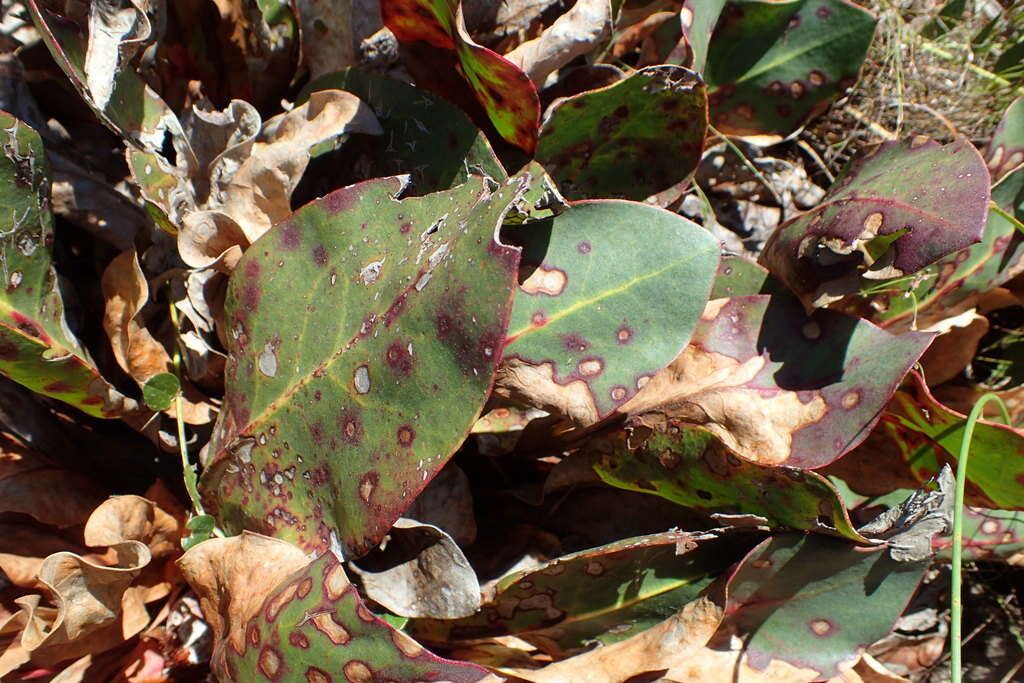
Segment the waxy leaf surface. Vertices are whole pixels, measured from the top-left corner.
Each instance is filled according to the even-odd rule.
[[[853,527],[840,497],[828,480],[815,473],[776,467],[763,467],[737,458],[714,435],[700,428],[684,425],[674,426],[666,432],[654,432],[637,447],[638,436],[620,433],[592,446],[593,452],[600,455],[594,466],[601,479],[614,486],[657,495],[686,507],[707,513],[758,515],[770,526],[840,535],[859,542],[868,542]]]
[[[697,597],[742,551],[727,540],[692,541],[686,533],[671,532],[624,539],[615,543],[563,556],[534,570],[512,573],[499,581],[494,597],[475,616],[457,620],[413,620],[408,631],[421,642],[443,644],[503,635],[516,635],[555,657],[578,652],[593,639],[605,644],[620,641],[660,622]]]
[[[536,146],[540,114],[540,106],[536,89],[528,76],[512,63],[494,52],[473,42],[465,28],[457,0],[381,0],[382,20],[403,45],[406,66],[418,85],[442,96],[464,109],[472,116],[481,109],[498,133],[505,139],[531,154]]]
[[[461,110],[437,96],[398,81],[352,68],[319,78],[307,86],[304,93],[333,88],[353,93],[373,109],[384,131],[378,136],[361,135],[351,138],[340,150],[345,162],[339,165],[333,155],[326,155],[323,162],[311,161],[311,169],[334,184],[328,189],[371,178],[410,173],[413,193],[424,194],[450,188],[466,181],[470,175],[484,175],[503,181],[507,176],[485,137]]]
[[[919,374],[913,371],[889,403],[879,427],[880,435],[897,448],[915,478],[922,482],[934,477],[945,462],[955,465],[966,425],[966,416],[947,408],[933,397]],[[971,505],[988,508],[1019,510],[1024,508],[1024,431],[993,422],[979,421],[975,427],[971,447],[965,500]]]
[[[225,661],[231,680],[258,681],[304,680],[314,683],[331,681],[340,672],[339,681],[433,681],[457,683],[474,683],[489,678],[487,670],[471,664],[446,660],[432,654],[414,640],[371,613],[364,605],[356,589],[349,582],[342,564],[330,553],[325,554],[289,578],[268,595],[260,610],[246,626],[245,651],[238,653],[229,647]]]
[[[709,44],[713,31],[722,11],[726,4],[726,0],[685,0],[680,13],[680,23],[682,35],[685,39],[689,50],[686,66],[700,72],[704,71],[708,53]]]
[[[556,101],[546,114],[535,156],[557,182],[561,191],[569,199],[617,197],[640,200],[686,180],[696,168],[702,152],[707,120],[707,98],[704,86],[695,73],[677,66],[656,66],[639,70],[615,84]]]
[[[794,666],[816,670],[823,680],[838,675],[840,667],[854,663],[865,648],[887,634],[914,592],[928,563],[898,563],[884,550],[865,550],[843,540],[817,535],[785,534],[766,541],[747,556],[729,582],[725,621],[720,629],[736,632],[744,638],[747,663],[755,669],[764,669],[773,660],[781,660]]]
[[[808,317],[794,298],[781,296],[749,296],[712,300],[705,309],[690,344],[679,357],[646,384],[643,390],[621,410],[655,427],[673,421],[700,425],[720,438],[733,452],[755,463],[813,469],[828,464],[859,444],[868,434],[888,400],[908,370],[929,345],[932,335],[917,332],[896,337],[862,320],[823,309]]]
[[[537,407],[560,411],[585,424],[606,416],[636,394],[643,382],[675,357],[686,344],[704,306],[718,263],[719,244],[708,232],[680,216],[640,203],[610,200],[577,203],[555,217],[506,231],[511,240],[524,243],[522,281],[516,294],[505,352],[506,360],[499,383]],[[637,225],[644,228],[636,240],[622,241]]]
[[[911,275],[940,259],[980,241],[984,231],[990,197],[988,172],[978,152],[964,139],[941,146],[923,137],[883,143],[872,152],[857,158],[844,169],[819,205],[777,229],[766,245],[760,261],[795,292],[808,307],[822,306],[882,281]]]
[[[225,529],[247,528],[281,536],[307,549],[326,549],[339,540],[349,555],[360,555],[376,546],[392,524],[465,438],[486,400],[508,322],[519,252],[498,243],[494,235],[508,206],[522,189],[518,179],[491,192],[490,181],[476,177],[454,190],[398,201],[401,179],[383,178],[344,188],[306,206],[265,235],[245,253],[229,285],[226,306],[230,354],[226,374],[225,407],[210,447],[215,458],[202,477],[204,495]]]
[[[117,392],[99,373],[86,352],[67,325],[63,303],[52,264],[53,219],[50,210],[50,188],[49,167],[39,135],[31,128],[6,112],[0,112],[0,207],[0,261],[3,290],[0,294],[0,373],[44,395],[59,399],[97,417],[115,417],[135,407],[134,402]]]
[[[875,19],[869,12],[846,0],[797,0],[788,2],[741,1],[727,4],[709,44],[703,74],[708,85],[712,123],[719,131],[735,135],[772,133],[787,135],[812,116],[822,111],[854,82],[874,33]]]
[[[963,541],[964,557],[970,561],[1005,559],[1018,566],[1024,560],[1024,513],[1017,511],[997,510],[969,507],[964,510],[964,532]],[[952,548],[952,537],[938,537],[933,540],[933,547],[944,557],[950,557]]]

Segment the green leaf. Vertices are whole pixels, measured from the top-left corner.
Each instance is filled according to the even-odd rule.
[[[704,76],[708,85],[712,124],[720,131],[730,134],[789,134],[809,118],[822,110],[853,83],[874,35],[875,19],[869,12],[845,0],[798,0],[775,2],[745,0],[727,4],[710,42]]]
[[[209,539],[213,536],[216,525],[215,519],[211,515],[206,514],[193,517],[189,519],[185,526],[191,533],[186,537],[182,539],[182,548],[186,551],[198,544]]]
[[[181,389],[180,382],[174,374],[168,373],[160,373],[149,378],[142,389],[144,402],[151,410],[162,411],[170,409],[174,398]]]
[[[955,463],[966,425],[966,417],[944,406],[932,396],[922,377],[916,372],[911,372],[900,390],[894,395],[879,427],[879,436],[897,449],[913,477],[922,483],[936,475],[944,462]],[[1024,464],[1019,456],[1024,450],[1024,431],[992,422],[978,421],[973,435],[966,500],[971,506],[1016,510],[1024,509]]]
[[[64,306],[51,259],[53,220],[50,210],[50,190],[49,167],[40,137],[32,128],[5,112],[0,112],[0,206],[0,260],[3,289],[0,293],[0,373],[39,393],[61,400],[95,417],[116,417],[136,408],[135,402],[123,396],[102,377],[85,350],[69,328],[64,315]]]
[[[385,24],[402,44],[405,64],[418,85],[444,97],[462,108],[481,125],[481,115],[487,118],[501,137],[531,154],[536,146],[540,114],[539,98],[533,83],[518,67],[496,53],[473,42],[465,28],[457,0],[381,0],[381,15]]]
[[[989,200],[989,175],[978,152],[964,139],[941,146],[922,137],[905,140],[882,143],[872,152],[856,159],[844,169],[818,206],[788,222],[773,233],[761,255],[761,262],[796,293],[807,307],[819,307],[881,282],[911,275],[940,259],[980,241],[984,232]],[[876,259],[867,248],[872,239],[903,233]]]
[[[351,137],[336,154],[329,154],[313,160],[309,171],[319,178],[326,191],[369,178],[410,173],[414,194],[424,194],[453,187],[465,182],[471,174],[488,176],[502,182],[507,175],[484,136],[461,110],[429,92],[392,79],[352,69],[347,69],[317,79],[306,86],[296,103],[304,102],[310,92],[333,88],[353,93],[373,109],[384,130],[380,136],[359,135]],[[343,154],[344,163],[337,163]]]
[[[513,573],[501,579],[491,600],[474,616],[456,620],[415,619],[409,624],[409,633],[426,644],[468,643],[481,638],[512,634],[557,657],[576,653],[595,640],[605,645],[624,639],[661,622],[697,596],[742,553],[743,539],[693,540],[690,535],[675,530],[664,533],[628,538],[614,543],[569,554],[531,570]]]
[[[564,195],[570,199],[616,197],[640,200],[689,179],[700,160],[706,129],[707,96],[704,85],[693,72],[677,66],[655,66],[636,71],[626,78],[609,86],[556,101],[546,113],[535,156],[556,181]]]
[[[416,642],[370,612],[348,580],[343,566],[332,553],[328,552],[291,576],[268,595],[258,613],[247,624],[241,653],[231,644],[224,648],[224,670],[219,672],[223,680],[242,681],[281,680],[323,683],[333,680],[364,681],[447,681],[454,683],[471,683],[488,678],[488,671],[471,664],[443,659],[432,654]]]
[[[505,336],[519,253],[496,242],[496,232],[507,209],[522,191],[520,178],[492,190],[491,181],[475,177],[456,189],[398,201],[402,180],[385,177],[338,190],[298,210],[250,247],[231,278],[225,304],[229,355],[224,406],[209,449],[215,456],[200,480],[205,504],[226,531],[257,530],[293,541],[307,551],[327,549],[340,542],[348,556],[358,556],[377,546],[393,523],[463,441],[486,400]]]
[[[688,44],[690,51],[690,56],[688,66],[696,71],[703,72],[705,68],[709,44],[716,24],[726,4],[726,0],[685,0],[680,15],[682,33]]]
[[[593,467],[604,482],[617,487],[652,494],[707,514],[748,514],[763,517],[769,526],[839,535],[864,543],[869,542],[855,531],[837,492],[827,479],[815,473],[776,467],[762,467],[739,459],[714,436],[705,430],[685,425],[670,427],[668,433],[654,432],[644,440],[635,432],[629,436],[621,432],[591,445],[589,451],[600,457]]]
[[[744,637],[747,661],[752,667],[763,670],[771,660],[782,660],[792,665],[817,671],[822,681],[838,675],[841,667],[855,663],[866,644],[873,643],[888,633],[914,592],[928,563],[900,563],[892,560],[886,550],[867,551],[842,540],[816,535],[785,534],[767,541],[750,553],[730,580],[725,622],[720,631],[733,630]]]
[[[985,151],[985,160],[994,181],[1001,179],[1011,171],[1024,163],[1024,97],[1020,97],[1013,102],[1004,113]]]
[[[719,244],[707,231],[679,216],[651,206],[623,201],[609,200],[576,203],[555,217],[507,230],[509,238],[524,245],[521,283],[515,299],[505,352],[507,364],[532,366],[549,379],[534,378],[529,385],[511,389],[544,403],[538,392],[545,391],[550,404],[584,422],[595,422],[635,395],[642,383],[676,356],[686,344],[707,298],[719,259]],[[642,225],[638,239],[623,239]]]

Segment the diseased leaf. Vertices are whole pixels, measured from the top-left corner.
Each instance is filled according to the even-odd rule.
[[[912,275],[942,258],[982,240],[990,195],[988,174],[980,155],[965,139],[942,146],[921,136],[903,141],[882,143],[874,152],[857,158],[842,171],[819,206],[787,223],[774,232],[762,252],[761,263],[795,292],[808,308],[824,306],[854,292],[884,281]]]
[[[808,119],[822,111],[853,83],[874,35],[875,19],[869,12],[846,0],[795,0],[779,2],[741,1],[728,4],[721,12],[721,19],[708,45],[704,77],[708,85],[712,123],[719,131],[735,135],[774,133],[786,136]]]
[[[1024,97],[1019,97],[1005,111],[985,151],[985,160],[994,182],[999,180],[1024,163]]]
[[[353,30],[352,1],[338,2],[331,0],[296,0],[295,4],[301,25],[303,55],[312,79],[352,66],[356,61],[356,42]]]
[[[709,299],[726,298],[761,294],[784,293],[784,288],[778,287],[777,283],[766,269],[755,262],[738,255],[723,253]]]
[[[145,82],[123,57],[116,57],[125,48],[129,54],[141,47],[141,40],[149,35],[148,22],[135,5],[119,14],[129,20],[122,35],[134,36],[132,40],[114,45],[107,43],[99,58],[105,62],[102,69],[95,65],[90,68],[90,59],[95,59],[97,40],[106,41],[107,32],[91,27],[87,32],[85,22],[79,22],[35,0],[26,0],[25,4],[42,38],[54,59],[86,102],[104,124],[144,151],[160,152],[166,135],[180,134],[180,124],[168,106]],[[100,12],[109,3],[104,0],[93,0],[88,3],[91,12]],[[116,58],[116,64],[109,63]]]
[[[536,146],[540,114],[537,92],[529,77],[513,64],[496,53],[473,42],[466,30],[457,0],[381,0],[381,12],[384,23],[402,43],[406,66],[419,86],[444,97],[462,108],[481,125],[480,114],[484,115],[503,138],[530,154]]]
[[[870,542],[854,529],[838,494],[828,480],[815,473],[776,467],[763,467],[738,459],[712,434],[699,428],[674,424],[667,433],[655,432],[643,439],[642,430],[634,430],[632,434],[620,433],[592,444],[587,450],[599,456],[593,466],[603,481],[614,486],[653,494],[707,514],[735,515],[740,514],[761,516],[769,526],[839,535],[861,543]]]
[[[864,550],[843,540],[814,535],[786,534],[766,541],[748,555],[729,582],[725,621],[720,630],[743,636],[746,664],[762,671],[775,659],[799,668],[813,669],[822,679],[838,675],[840,669],[857,662],[862,648],[887,634],[913,594],[928,564],[893,561],[886,550]]]
[[[746,296],[709,302],[687,348],[667,368],[655,375],[621,411],[653,426],[676,422],[700,425],[723,441],[730,450],[753,463],[811,469],[826,465],[856,446],[865,438],[900,381],[929,344],[932,334],[909,333],[896,337],[864,321],[823,309],[808,317],[794,299],[781,296]]]
[[[486,138],[460,109],[433,94],[398,81],[355,69],[347,69],[317,79],[304,88],[304,93],[333,88],[351,93],[373,109],[382,128],[380,136],[353,135],[339,151],[345,163],[338,164],[335,155],[327,154],[312,161],[310,171],[323,175],[330,184],[320,193],[370,178],[409,173],[412,181],[411,191],[419,196],[465,183],[470,175],[485,175],[502,182],[507,176]]]
[[[563,556],[532,570],[513,573],[500,580],[493,596],[475,616],[457,620],[413,620],[408,627],[410,634],[427,644],[461,643],[508,634],[521,638],[547,653],[558,657],[577,653],[594,640],[606,645],[624,640],[671,617],[676,611],[700,596],[718,574],[734,561],[739,547],[730,540],[711,540],[676,531],[624,539],[615,543]]]
[[[966,425],[966,416],[951,410],[940,403],[933,397],[919,374],[912,371],[903,386],[893,397],[878,428],[879,437],[887,441],[898,450],[912,476],[923,482],[936,475],[943,464],[952,463],[954,467]],[[992,422],[978,421],[971,445],[971,455],[965,501],[972,506],[1010,510],[1024,510],[1024,465],[1018,455],[1024,451],[1024,431]]]
[[[516,295],[497,390],[542,409],[560,412],[585,425],[603,418],[636,394],[643,382],[671,360],[687,342],[706,299],[718,261],[718,243],[709,233],[678,215],[637,203],[610,200],[577,203],[553,218],[506,231],[509,237],[524,244],[522,281]],[[623,243],[623,233],[637,225],[644,225],[642,241]]]
[[[308,550],[325,550],[340,541],[349,555],[362,555],[377,545],[394,522],[461,443],[484,405],[505,334],[518,259],[517,251],[496,242],[497,225],[522,188],[519,179],[491,191],[480,177],[450,191],[398,201],[402,180],[387,177],[341,189],[302,208],[248,249],[229,285],[225,314],[229,332],[225,403],[210,448],[213,458],[201,478],[204,498],[224,530],[254,529],[281,535]]]
[[[0,112],[0,144],[4,153],[0,163],[0,221],[0,266],[4,289],[0,296],[0,373],[44,395],[59,399],[96,417],[116,417],[137,409],[135,402],[119,393],[101,376],[84,349],[68,327],[56,274],[51,263],[53,224],[49,203],[49,168],[38,133],[6,112]]]
[[[1024,514],[1019,511],[995,510],[979,508],[966,508],[964,514],[963,557],[968,561],[989,560],[1005,560],[1016,566],[1024,565]],[[933,547],[943,557],[951,556],[952,542],[950,537],[934,538]]]
[[[675,66],[656,66],[643,69],[612,85],[556,101],[546,113],[535,156],[557,182],[564,195],[570,199],[617,197],[640,200],[688,179],[696,168],[702,153],[707,121],[707,95],[703,84],[694,72]]]
[[[247,533],[239,537],[206,541],[189,551],[178,563],[199,595],[206,615],[217,615],[210,620],[216,635],[212,664],[216,673],[224,680],[284,680],[331,681],[331,672],[340,672],[348,681],[399,680],[471,682],[489,679],[486,671],[473,665],[440,659],[369,612],[348,579],[340,562],[329,551],[311,563],[299,549],[282,541]]]
[[[679,15],[682,33],[687,43],[689,50],[688,60],[684,65],[698,72],[704,73],[708,52],[709,44],[716,24],[726,4],[726,0],[685,0]]]

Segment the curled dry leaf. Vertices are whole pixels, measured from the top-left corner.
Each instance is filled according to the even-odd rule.
[[[302,51],[311,79],[355,65],[356,43],[353,28],[353,9],[351,0],[344,2],[338,2],[334,0],[296,0],[295,5],[300,22],[300,30],[302,38]]]
[[[174,370],[170,357],[163,345],[156,341],[138,317],[149,298],[149,287],[140,267],[136,251],[132,249],[124,252],[115,258],[105,270],[102,279],[102,289],[105,300],[104,329],[110,340],[117,363],[142,387],[153,375]]]
[[[286,219],[291,213],[290,198],[308,163],[310,149],[318,144],[348,133],[379,134],[383,131],[372,110],[354,95],[336,90],[322,90],[312,94],[306,103],[267,121],[264,125],[260,141],[254,144],[250,154],[225,185],[222,210],[239,225],[250,243],[256,240],[274,223]]]
[[[474,571],[458,546],[449,535],[437,527],[401,517],[391,529],[382,548],[361,559],[350,568],[360,577],[366,596],[399,616],[450,619],[470,616],[480,607],[480,586]]]
[[[536,38],[523,43],[507,54],[506,58],[526,73],[537,87],[543,86],[550,74],[579,56],[585,54],[598,47],[610,36],[612,21],[612,3],[608,0],[579,0],[569,10],[559,17]]]

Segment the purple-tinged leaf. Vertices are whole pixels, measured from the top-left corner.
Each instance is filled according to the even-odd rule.
[[[703,84],[694,72],[675,66],[655,66],[636,71],[626,78],[609,86],[556,101],[546,113],[535,156],[557,182],[564,195],[570,199],[617,197],[627,199],[641,200],[689,178],[700,161],[707,124],[707,97]]]
[[[402,43],[407,67],[419,86],[438,94],[464,109],[475,118],[482,112],[502,137],[530,154],[536,146],[540,114],[538,95],[529,77],[513,64],[496,53],[473,42],[465,28],[457,0],[381,0],[381,12],[384,23]]]
[[[253,244],[239,263],[230,282],[226,304],[229,356],[224,407],[210,447],[213,457],[201,480],[205,500],[225,530],[251,529],[282,536],[309,550],[325,550],[340,542],[349,556],[364,554],[378,544],[392,525],[465,438],[486,401],[507,328],[519,252],[496,242],[496,232],[507,209],[522,191],[522,178],[491,190],[491,181],[476,177],[455,189],[418,198],[396,199],[404,183],[398,178],[382,178],[339,190],[304,207]]]
[[[710,301],[687,348],[670,365],[656,375],[622,411],[654,427],[674,422],[700,425],[721,439],[733,452],[753,463],[811,469],[825,466],[859,444],[865,438],[900,381],[929,345],[932,334],[910,333],[896,337],[867,322],[825,309],[808,316],[793,298],[780,296],[750,296]]]
[[[817,671],[824,680],[838,675],[840,669],[855,662],[867,647],[888,633],[912,596],[929,563],[923,562],[895,562],[886,549],[866,550],[843,540],[814,535],[785,534],[766,541],[748,555],[728,583],[727,616],[719,631],[735,633],[745,639],[746,664],[762,671],[773,660],[781,660],[791,665]]]
[[[910,276],[942,258],[980,241],[984,230],[990,194],[988,172],[978,152],[964,139],[942,146],[921,136],[903,141],[882,143],[872,152],[856,159],[844,169],[819,205],[782,226],[769,238],[760,262],[792,289],[809,309],[825,305],[880,282]]]
[[[654,207],[624,200],[578,202],[553,218],[506,230],[511,241],[524,243],[522,281],[515,299],[498,389],[532,406],[563,413],[587,425],[603,418],[634,396],[646,380],[673,359],[687,342],[705,302],[719,258],[718,243],[709,233],[682,217]],[[623,242],[622,236],[636,225],[643,225],[643,240]]]

